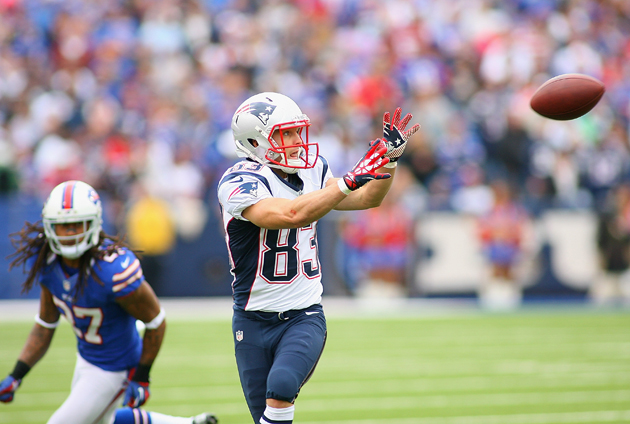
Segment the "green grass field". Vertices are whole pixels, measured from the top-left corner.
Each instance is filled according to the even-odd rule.
[[[304,424],[491,424],[630,423],[630,313],[580,310],[537,311],[504,314],[462,313],[452,315],[351,319],[329,318],[329,336],[327,346],[314,377],[303,389],[296,403],[295,423]],[[245,424],[251,422],[240,387],[233,354],[229,319],[194,322],[172,319],[169,324],[164,345],[152,372],[152,395],[146,409],[174,415],[189,416],[205,411],[215,411],[222,424]],[[69,326],[65,323],[58,330],[48,354],[26,378],[13,403],[0,406],[0,424],[44,423],[68,394],[75,357],[75,342]],[[0,323],[0,372],[5,373],[11,370],[31,326],[31,322]]]

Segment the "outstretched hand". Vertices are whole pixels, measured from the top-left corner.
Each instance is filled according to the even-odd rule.
[[[389,163],[390,159],[383,156],[387,151],[387,147],[384,141],[380,139],[376,139],[370,143],[370,147],[364,156],[357,163],[352,170],[343,176],[343,180],[345,184],[350,191],[356,190],[371,181],[390,178],[392,175],[385,173],[378,173],[375,171]]]
[[[406,130],[406,128],[413,116],[409,113],[401,120],[402,109],[399,106],[395,111],[392,119],[390,119],[390,112],[384,112],[383,123],[383,137],[387,146],[387,151],[384,155],[390,159],[390,163],[394,164],[399,159],[403,152],[410,137],[420,129],[420,124],[413,125],[410,129]]]

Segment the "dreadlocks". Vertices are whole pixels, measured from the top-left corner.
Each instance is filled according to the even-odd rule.
[[[35,223],[25,222],[25,226],[19,231],[9,235],[15,252],[7,257],[13,259],[9,266],[9,270],[21,266],[26,273],[27,262],[34,257],[34,262],[29,271],[26,279],[22,286],[22,293],[26,293],[31,290],[38,274],[42,272],[46,262],[52,253],[42,223],[39,221]],[[82,293],[87,283],[87,279],[91,272],[91,267],[97,261],[115,252],[122,247],[129,247],[122,238],[108,235],[102,230],[99,236],[100,242],[98,246],[94,246],[83,254],[79,259],[79,271],[75,294]],[[92,276],[99,284],[103,284],[94,272]],[[105,239],[112,243],[104,243]]]

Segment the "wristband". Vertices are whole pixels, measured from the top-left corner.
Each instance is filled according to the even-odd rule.
[[[15,365],[14,369],[10,375],[16,380],[20,380],[30,371],[31,367],[27,364],[24,362],[20,360],[18,360]]]
[[[136,368],[136,369],[132,378],[133,381],[142,382],[149,382],[149,373],[152,365],[139,364]]]
[[[348,195],[352,192],[351,191],[347,186],[343,178],[340,178],[337,184],[339,188],[343,194]]]
[[[145,326],[147,330],[154,330],[158,328],[161,325],[165,318],[165,309],[161,308],[159,313],[154,319],[147,323],[145,323]]]
[[[382,166],[385,168],[396,168],[398,163],[397,161],[393,161],[389,160],[391,161],[386,164]]]

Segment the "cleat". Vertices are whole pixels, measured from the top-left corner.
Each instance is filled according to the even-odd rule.
[[[203,413],[193,417],[193,424],[218,424],[218,420],[214,414],[208,413]]]

